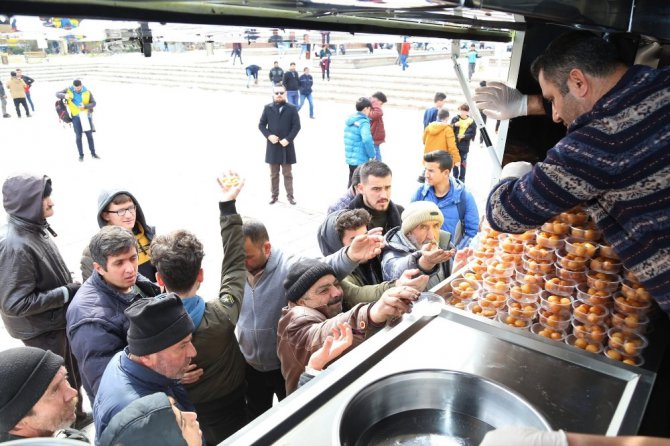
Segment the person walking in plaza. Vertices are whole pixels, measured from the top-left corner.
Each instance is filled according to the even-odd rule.
[[[247,82],[246,87],[249,88],[250,81],[253,79],[254,81],[254,85],[258,85],[258,71],[262,69],[260,66],[253,64],[248,66],[247,66],[245,70],[247,77]]]
[[[467,54],[468,62],[468,79],[471,80],[476,68],[476,60],[480,57],[476,49],[475,44],[471,44],[469,50]]]
[[[238,59],[239,58],[241,66],[243,64],[242,57],[241,58],[242,50],[242,44],[239,42],[235,42],[233,43],[232,44],[232,50],[230,55],[233,57],[232,65],[235,65],[236,59]]]
[[[300,99],[300,95],[299,91],[300,87],[299,74],[297,73],[296,66],[295,62],[291,62],[290,65],[289,71],[285,72],[283,78],[282,83],[286,90],[287,101],[294,106],[299,107]]]
[[[13,70],[10,74],[11,78],[7,81],[6,86],[12,96],[16,111],[19,118],[21,118],[20,104],[24,107],[27,117],[31,117],[26,100],[26,94],[25,90],[26,86],[25,82],[17,77],[17,73]]]
[[[300,87],[300,104],[297,111],[300,111],[306,99],[309,103],[309,110],[310,118],[314,120],[314,113],[312,93],[313,79],[308,67],[305,67],[302,74],[299,79]]]
[[[278,61],[274,61],[273,66],[270,70],[269,72],[269,76],[270,82],[274,85],[282,83],[284,75],[284,71],[280,66],[279,68],[279,63]]]
[[[382,158],[380,150],[380,145],[385,142],[385,130],[383,118],[383,112],[382,107],[387,101],[386,95],[380,91],[373,94],[370,98],[371,108],[369,115],[370,123],[370,128],[373,139],[373,144],[375,152],[375,159],[381,162]]]
[[[328,45],[325,43],[319,53],[320,62],[319,63],[321,69],[322,75],[322,80],[326,79],[330,82],[330,71],[331,57],[332,53]]]
[[[301,59],[303,54],[305,54],[305,59],[310,61],[311,57],[311,48],[312,46],[310,42],[310,37],[308,33],[303,34],[303,42],[301,45],[301,50],[299,55],[299,59]]]
[[[348,117],[345,122],[344,135],[345,160],[349,167],[348,186],[350,186],[353,173],[356,168],[371,159],[375,158],[374,142],[370,128],[370,121],[369,117],[372,106],[368,98],[362,97],[355,103],[356,113]]]
[[[425,110],[423,118],[423,125],[424,129],[431,123],[438,120],[437,116],[440,109],[442,109],[446,100],[446,94],[442,92],[436,92],[434,98],[434,106],[429,108]]]
[[[459,152],[461,163],[457,173],[455,172],[456,177],[463,182],[465,182],[465,178],[467,165],[467,160],[470,144],[474,138],[476,133],[476,125],[473,119],[469,115],[469,106],[465,103],[459,106],[459,115],[454,117],[452,120],[452,125],[456,138],[456,143]]]
[[[30,90],[34,81],[34,79],[28,76],[23,74],[21,69],[16,69],[17,78],[23,80],[26,85],[25,90],[26,98],[33,112],[35,111],[35,108],[31,98]]]
[[[266,147],[265,162],[270,165],[271,187],[271,198],[269,204],[273,204],[278,201],[279,191],[279,172],[281,168],[288,202],[292,205],[296,204],[293,187],[292,165],[296,163],[296,156],[294,144],[294,140],[297,136],[301,127],[298,111],[296,107],[286,102],[286,90],[282,84],[273,85],[273,102],[265,106],[258,125],[259,130],[267,140]]]
[[[407,62],[409,56],[411,45],[408,41],[407,43],[407,37],[403,37],[403,42],[400,47],[399,60],[400,58],[400,65],[402,66],[402,70],[405,71],[409,66]]]
[[[84,161],[82,134],[86,134],[88,145],[91,155],[96,160],[101,158],[96,154],[92,132],[94,131],[92,117],[92,113],[96,103],[92,93],[78,79],[73,81],[73,85],[56,93],[56,96],[61,99],[66,99],[72,119],[73,128],[76,136],[76,143],[80,162]]]
[[[453,167],[459,168],[461,161],[460,153],[457,146],[454,131],[449,121],[449,111],[446,109],[440,109],[437,115],[437,121],[430,123],[424,130],[423,138],[424,148],[424,155],[430,152],[437,150],[445,151],[450,154],[453,162]]]
[[[64,358],[70,383],[78,393],[81,383],[77,361],[72,353],[66,334],[66,308],[81,286],[73,282],[70,271],[53,240],[56,234],[47,221],[54,213],[54,203],[51,197],[53,181],[45,175],[23,175],[11,176],[4,182],[2,190],[4,208],[8,216],[7,223],[0,232],[0,284],[0,311],[4,327],[12,338],[21,340],[25,345],[50,350]],[[81,408],[81,393],[79,393],[79,403],[77,407],[77,419],[84,423],[87,416]]]
[[[7,98],[4,86],[1,81],[0,83],[0,103],[2,111],[2,117],[5,118],[9,118],[12,116],[11,115],[7,113],[7,102],[6,98]]]

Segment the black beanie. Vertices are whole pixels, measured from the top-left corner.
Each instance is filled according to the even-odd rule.
[[[143,356],[158,352],[178,343],[185,338],[195,330],[194,324],[186,311],[180,298],[173,293],[169,293],[154,297],[141,299],[134,303],[124,311],[130,323],[127,336],[129,352],[137,356]]]
[[[46,180],[44,189],[43,194],[43,198],[45,198],[50,197],[50,196],[52,193],[52,181],[50,178],[46,177]]]
[[[14,428],[19,421],[26,415],[43,395],[61,367],[64,363],[63,358],[51,352],[33,347],[19,347],[0,352],[0,432],[5,433]]]
[[[331,266],[322,261],[315,259],[304,259],[294,264],[290,269],[284,282],[284,287],[286,290],[286,296],[289,301],[295,302],[303,296],[309,289],[316,282],[325,275],[329,275],[337,276]]]

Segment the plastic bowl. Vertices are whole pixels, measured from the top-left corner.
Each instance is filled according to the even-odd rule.
[[[494,319],[497,314],[497,309],[493,308],[484,308],[476,301],[470,303],[466,306],[466,310],[476,315],[490,319]]]
[[[586,267],[581,270],[575,271],[568,269],[564,268],[558,264],[555,264],[555,273],[558,278],[565,279],[574,280],[578,283],[586,283],[586,278],[587,271]]]
[[[569,313],[561,313],[555,314],[545,309],[541,309],[538,314],[539,323],[546,327],[556,330],[566,330],[570,326],[571,318]]]
[[[651,308],[651,302],[647,302],[641,301],[634,299],[628,299],[622,294],[618,293],[613,296],[614,302],[614,306],[615,310],[626,315],[635,315],[639,317],[644,316],[648,314]]]
[[[612,294],[606,291],[598,290],[591,288],[586,284],[578,284],[576,288],[576,298],[580,301],[590,305],[604,305],[610,307],[612,303]]]
[[[622,354],[628,356],[639,356],[643,350],[648,344],[646,337],[641,334],[630,331],[628,331],[613,327],[607,332],[608,340],[608,346]]]
[[[577,320],[572,320],[572,334],[578,338],[585,339],[587,342],[592,343],[602,344],[607,337],[607,332],[608,328],[606,325],[590,324],[585,324]]]
[[[486,272],[492,276],[499,277],[510,277],[514,274],[515,266],[515,262],[505,262],[497,258],[493,258],[486,261]]]
[[[570,228],[570,234],[572,237],[592,242],[597,241],[601,238],[602,232],[594,226],[586,226],[572,225]]]
[[[561,279],[555,276],[545,276],[545,284],[544,286],[545,290],[553,294],[563,296],[571,296],[573,293],[577,283],[573,280],[569,279]]]
[[[589,265],[591,270],[608,274],[618,274],[621,269],[622,265],[620,261],[601,256],[599,256],[592,259]]]
[[[560,221],[567,223],[571,225],[580,225],[585,224],[588,220],[588,214],[580,210],[573,210],[560,213],[559,216]]]
[[[514,285],[510,287],[509,292],[510,297],[518,301],[523,302],[537,301],[542,291],[542,289],[539,285],[531,283],[526,283],[518,285]]]
[[[546,327],[539,323],[534,323],[530,328],[531,332],[539,336],[545,337],[545,338],[557,341],[563,341],[567,334],[564,330],[556,330]]]
[[[619,351],[612,349],[606,346],[604,350],[604,355],[608,358],[612,360],[624,363],[629,365],[641,367],[644,363],[644,358],[641,356],[636,356],[622,355]]]
[[[589,287],[598,290],[611,292],[615,292],[619,287],[621,278],[617,275],[609,274],[598,272],[590,271],[592,272],[587,273],[587,283]]]
[[[544,274],[540,273],[525,272],[521,269],[517,268],[515,272],[515,278],[517,283],[524,284],[535,284],[543,288],[544,286]]]
[[[490,292],[501,294],[507,293],[511,285],[512,281],[511,277],[500,277],[489,275],[488,273],[483,275],[482,285],[484,289]]]
[[[615,251],[612,246],[605,244],[600,243],[602,244],[599,245],[599,250],[598,255],[604,257],[611,259],[619,260],[620,259],[618,255]]]
[[[507,311],[511,316],[526,319],[534,319],[536,316],[539,309],[539,305],[537,302],[533,302],[521,303],[510,298],[507,301]]]
[[[573,302],[572,298],[568,296],[562,296],[554,295],[546,291],[543,291],[540,296],[540,308],[547,310],[552,314],[569,315],[571,310],[571,306]]]
[[[570,229],[569,223],[565,223],[558,219],[552,219],[541,226],[540,230],[547,233],[559,235],[564,235],[568,233]]]
[[[636,282],[625,280],[621,286],[621,293],[629,300],[636,300],[644,302],[651,302],[651,296],[644,286]]]
[[[564,341],[567,344],[580,349],[591,353],[598,354],[602,352],[604,348],[602,344],[594,343],[590,343],[584,339],[577,338],[577,337],[571,334],[566,337]]]
[[[538,231],[536,238],[536,242],[538,246],[551,249],[558,249],[563,248],[565,241],[563,236],[559,234],[556,234],[544,231]]]
[[[527,329],[532,325],[532,320],[528,319],[520,318],[512,316],[506,312],[500,310],[497,315],[497,320],[502,323],[514,328]]]
[[[573,254],[569,253],[564,250],[559,250],[556,252],[557,258],[557,263],[563,268],[574,271],[581,271],[585,269],[589,259],[586,257],[577,256]]]
[[[522,266],[525,271],[533,273],[552,274],[555,272],[553,261],[549,260],[535,260],[524,256],[522,259]]]
[[[484,308],[494,308],[499,310],[505,308],[508,297],[508,294],[500,294],[482,291],[480,293],[478,300],[479,304]]]
[[[499,243],[498,248],[504,252],[510,254],[521,254],[523,251],[523,241],[513,237],[509,234],[500,234],[499,239]]]
[[[555,253],[553,248],[548,248],[540,246],[536,243],[527,242],[524,246],[524,254],[528,259],[532,259],[538,261],[550,261],[553,263],[555,260]]]
[[[599,325],[604,323],[609,314],[609,310],[603,305],[590,305],[577,300],[572,306],[573,308],[573,318],[585,324],[590,324]]]
[[[632,331],[637,333],[644,334],[647,332],[649,325],[649,318],[643,315],[641,316],[633,314],[625,314],[615,310],[612,315],[611,322],[612,326],[620,329],[623,331]]]
[[[568,237],[565,241],[565,250],[568,254],[572,254],[573,256],[590,258],[596,255],[599,244],[588,241],[585,241],[581,239],[573,237]]]
[[[458,278],[451,281],[450,286],[451,284],[452,292],[453,296],[462,300],[465,299],[472,299],[477,291],[480,289],[480,285],[475,281],[468,280],[463,278]]]

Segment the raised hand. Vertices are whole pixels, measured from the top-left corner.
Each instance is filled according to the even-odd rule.
[[[222,193],[220,201],[224,202],[227,201],[231,201],[236,199],[242,189],[244,185],[245,180],[239,177],[237,173],[229,170],[223,177],[217,178],[217,181],[221,189]]]
[[[332,329],[332,336],[327,337],[322,347],[320,348],[311,355],[307,366],[315,370],[322,370],[325,365],[340,356],[353,342],[353,335],[351,326],[348,323],[344,322],[339,324]]]

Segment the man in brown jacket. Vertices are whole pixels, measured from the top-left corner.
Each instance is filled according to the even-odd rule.
[[[382,161],[380,149],[380,145],[385,142],[385,129],[383,119],[383,112],[382,107],[388,101],[386,96],[383,92],[377,91],[369,98],[372,105],[368,116],[370,120],[370,128],[373,139],[373,143],[375,151],[375,160]]]
[[[395,318],[410,311],[412,302],[418,298],[420,292],[408,286],[395,287],[386,291],[377,302],[365,304],[356,304],[349,312],[342,313],[343,292],[334,272],[330,266],[316,259],[306,259],[292,266],[284,283],[288,305],[282,311],[282,316],[278,325],[278,353],[281,363],[282,373],[286,381],[287,395],[296,390],[300,376],[303,372],[311,354],[321,348],[327,338],[340,323],[347,322],[354,330],[354,347],[385,326],[387,320]]]
[[[14,71],[10,72],[11,78],[7,81],[6,86],[12,96],[18,117],[21,118],[21,114],[20,110],[19,105],[23,105],[26,112],[26,117],[31,117],[28,107],[27,103],[26,98],[25,88],[27,87],[26,83],[21,79],[17,77],[17,73]]]
[[[203,271],[201,264],[204,253],[203,246],[193,234],[183,229],[155,237],[151,244],[152,262],[158,270],[156,277],[159,284],[180,297],[195,326],[192,342],[198,354],[193,361],[201,372],[196,381],[183,382],[197,413],[201,429],[208,444],[218,444],[244,426],[247,422],[245,396],[245,361],[235,335],[235,329],[243,299],[246,270],[244,265],[245,255],[241,216],[236,212],[235,202],[243,184],[236,175],[232,174],[220,181],[221,191],[219,206],[222,244],[224,253],[219,294],[218,298],[206,301],[196,293],[203,280]]]

